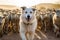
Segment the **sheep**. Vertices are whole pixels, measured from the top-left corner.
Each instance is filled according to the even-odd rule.
[[[60,31],[60,9],[58,9],[54,12],[56,12],[53,17],[53,21],[54,31],[57,37],[59,37],[60,32],[59,34]]]

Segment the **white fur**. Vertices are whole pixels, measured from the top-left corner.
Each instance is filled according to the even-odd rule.
[[[27,40],[28,39],[28,40],[33,40],[34,39],[34,33],[35,33],[35,30],[37,26],[37,19],[36,19],[35,12],[33,13],[33,11],[32,8],[27,8],[23,11],[23,13],[21,14],[21,17],[20,17],[20,22],[19,22],[19,25],[20,25],[20,33],[22,40]],[[29,22],[26,20],[26,17],[29,14],[31,19]],[[27,25],[22,22],[25,22],[25,23],[32,23],[32,25]],[[29,12],[27,14],[25,14],[25,11]],[[29,13],[30,11],[32,11],[32,13],[31,14]],[[24,16],[23,15],[24,15]],[[26,33],[27,33],[27,34]],[[26,34],[26,35],[25,34]]]

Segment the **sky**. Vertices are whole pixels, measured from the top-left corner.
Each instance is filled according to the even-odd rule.
[[[60,0],[0,0],[0,4],[3,5],[1,4],[6,5],[15,5],[20,7],[23,6],[29,7],[35,5],[42,3],[57,3],[55,2],[60,3]]]

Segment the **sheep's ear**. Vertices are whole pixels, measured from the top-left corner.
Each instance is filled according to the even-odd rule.
[[[21,7],[23,11],[24,10],[25,10],[26,7]]]
[[[31,9],[34,11],[37,9],[33,8]]]
[[[55,11],[57,10],[53,9],[54,12],[57,12]]]

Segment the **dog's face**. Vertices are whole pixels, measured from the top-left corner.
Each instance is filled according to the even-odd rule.
[[[30,21],[34,19],[35,17],[35,13],[36,13],[35,9],[31,8],[21,8],[23,9],[22,14],[24,20]]]

